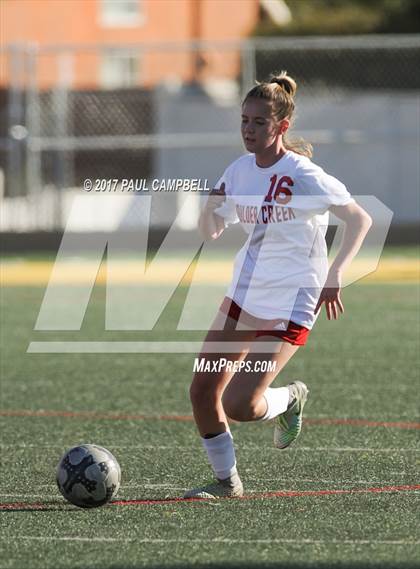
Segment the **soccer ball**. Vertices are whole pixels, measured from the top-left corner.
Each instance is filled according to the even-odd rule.
[[[62,495],[70,502],[78,507],[87,508],[102,506],[115,496],[120,486],[121,474],[120,466],[114,456],[106,449],[96,445],[84,444],[72,448],[63,455],[57,467],[57,485]]]

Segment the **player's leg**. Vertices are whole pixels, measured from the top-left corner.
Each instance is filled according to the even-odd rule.
[[[222,405],[222,395],[227,385],[235,373],[234,368],[235,363],[244,359],[255,336],[255,331],[239,331],[235,330],[236,322],[219,311],[205,339],[198,360],[204,369],[195,372],[190,388],[190,397],[193,409],[194,418],[201,436],[205,437],[211,435],[220,434],[229,430],[227,418]],[[235,342],[240,351],[232,352],[224,351],[225,344]],[[219,352],[215,353],[209,350],[209,345],[220,345]],[[221,361],[227,365],[220,366]]]
[[[270,336],[261,336],[252,341],[246,360],[247,366],[234,375],[223,395],[223,406],[226,413],[230,418],[239,421],[252,421],[273,418],[277,415],[286,411],[289,401],[290,390],[286,387],[274,388],[269,387],[276,377],[283,369],[296,352],[299,347]],[[261,345],[267,346],[271,351],[265,352],[260,351]]]
[[[255,336],[255,331],[235,331],[236,322],[220,312],[207,335],[199,359],[203,359],[209,370],[196,372],[190,389],[190,394],[194,415],[204,448],[206,452],[217,481],[204,487],[196,488],[186,493],[185,497],[197,497],[214,498],[224,496],[240,496],[243,492],[242,484],[237,472],[233,440],[222,404],[222,396],[224,390],[234,374],[233,365],[245,358],[249,347]],[[235,342],[241,350],[232,353],[222,351],[225,342]],[[214,353],[209,351],[209,343],[220,343],[220,353]],[[222,359],[230,365],[218,367]],[[219,330],[221,322],[224,322],[224,330]],[[217,372],[213,370],[213,365],[217,367]]]
[[[279,341],[269,335],[256,338],[251,347],[247,360],[255,371],[257,362],[263,370],[263,364],[275,363],[275,369],[269,369],[264,366],[265,371],[248,373],[244,370],[233,377],[223,396],[223,403],[225,411],[230,418],[242,421],[265,420],[275,419],[274,445],[280,448],[286,448],[297,438],[301,430],[303,408],[306,402],[308,390],[305,384],[300,381],[293,382],[286,387],[270,388],[271,384],[297,350],[299,346]],[[266,346],[269,341],[274,348],[270,353],[259,353],[259,347],[263,341]]]

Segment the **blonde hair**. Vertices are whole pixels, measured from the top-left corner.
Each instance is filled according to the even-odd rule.
[[[259,82],[248,92],[243,101],[243,105],[249,98],[257,98],[265,100],[271,103],[273,115],[277,121],[287,118],[292,122],[294,117],[295,104],[294,99],[297,89],[297,84],[295,80],[288,75],[286,71],[282,71],[278,74],[272,74],[268,81]],[[284,134],[283,141],[285,148],[305,156],[312,157],[313,151],[313,146],[302,138],[289,140]]]

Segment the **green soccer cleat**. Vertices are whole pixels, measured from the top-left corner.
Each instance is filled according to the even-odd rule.
[[[274,441],[274,445],[280,449],[285,449],[299,436],[302,425],[302,416],[303,408],[306,402],[309,390],[306,385],[300,381],[296,381],[288,385],[289,390],[293,398],[286,411],[275,418]]]
[[[184,498],[203,498],[207,499],[228,498],[235,498],[243,496],[243,486],[238,474],[236,474],[231,477],[224,480],[218,480],[215,482],[208,485],[190,490],[184,494]]]

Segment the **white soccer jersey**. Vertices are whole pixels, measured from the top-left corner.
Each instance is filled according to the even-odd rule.
[[[309,158],[287,151],[279,161],[269,168],[262,168],[257,165],[254,154],[246,154],[231,164],[217,183],[216,188],[225,183],[226,201],[214,212],[225,219],[225,225],[240,222],[248,235],[248,239],[235,258],[233,277],[227,293],[242,309],[259,318],[290,320],[311,329],[315,320],[314,310],[328,272],[327,251],[325,237],[329,219],[328,208],[332,205],[345,205],[354,201],[342,183],[311,162]]]

